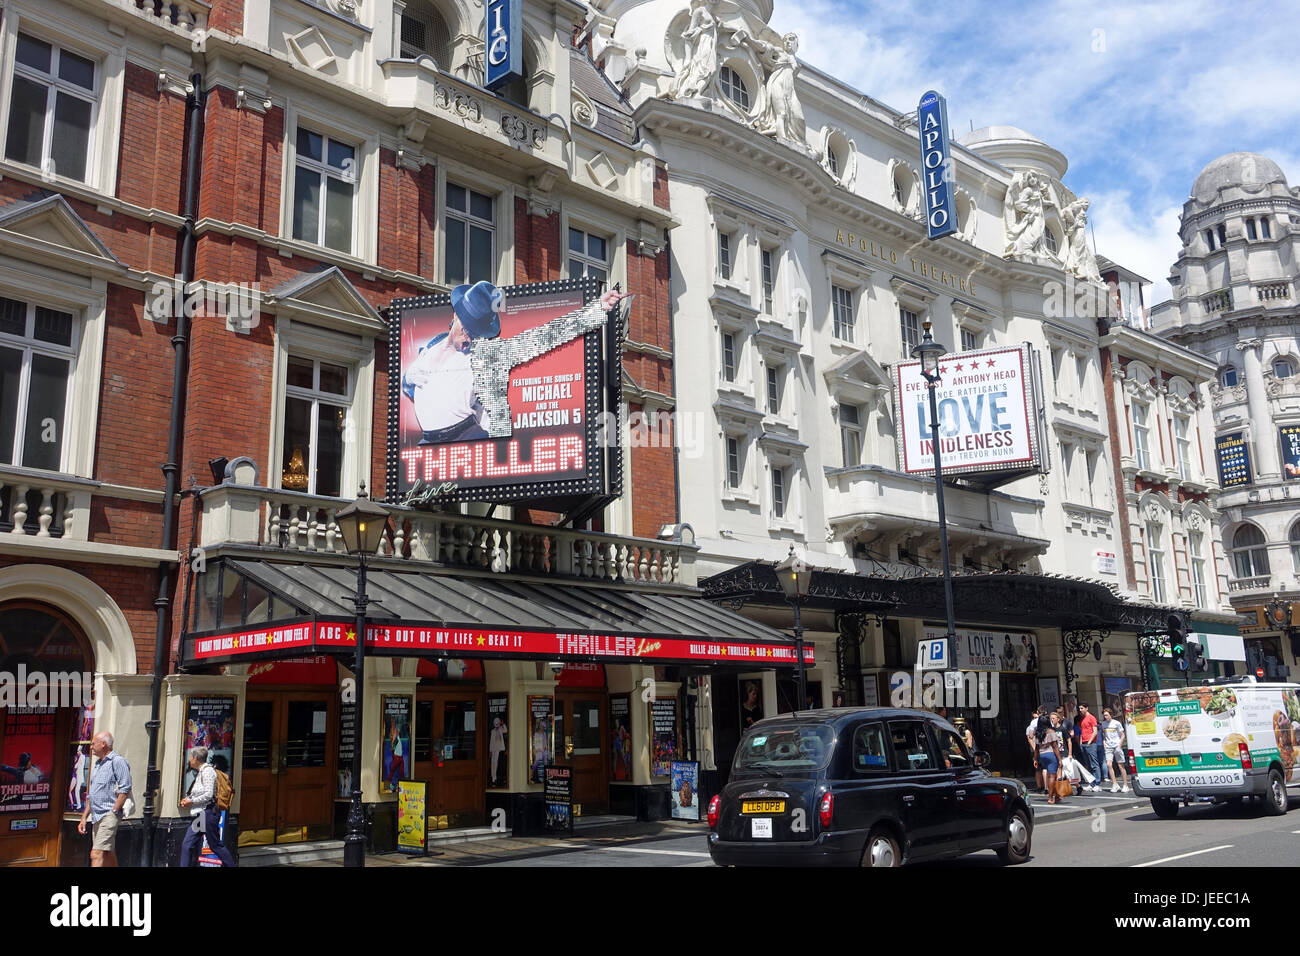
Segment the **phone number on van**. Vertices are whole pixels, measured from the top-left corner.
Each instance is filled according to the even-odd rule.
[[[1243,784],[1243,775],[1239,772],[1217,773],[1167,774],[1152,777],[1148,780],[1144,778],[1142,782],[1151,786],[1178,787],[1195,787],[1234,786]]]

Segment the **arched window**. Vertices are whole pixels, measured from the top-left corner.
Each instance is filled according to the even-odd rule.
[[[431,56],[441,70],[450,70],[450,33],[445,21],[428,0],[409,0],[401,16],[400,49],[400,59],[415,59],[423,55]]]
[[[1296,364],[1294,360],[1290,358],[1277,358],[1273,363],[1272,367],[1274,376],[1279,379],[1284,379],[1292,377],[1296,374]]]
[[[1265,538],[1262,532],[1254,525],[1247,524],[1240,527],[1235,533],[1232,540],[1232,550],[1234,569],[1238,579],[1268,576],[1270,571]]]
[[[750,107],[750,95],[747,87],[740,75],[729,66],[723,65],[719,72],[719,84],[724,95],[742,109],[748,111]]]
[[[833,148],[828,147],[827,152],[827,161],[829,170],[833,176],[838,177],[840,166],[838,156]]]
[[[1234,366],[1229,365],[1220,369],[1218,377],[1220,386],[1225,388],[1234,387],[1238,384],[1238,373]]]
[[[1058,254],[1059,244],[1057,238],[1053,229],[1050,226],[1044,229],[1044,241],[1050,252],[1054,255]]]

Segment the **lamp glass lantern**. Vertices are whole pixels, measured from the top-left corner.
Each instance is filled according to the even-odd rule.
[[[386,509],[363,496],[358,498],[337,514],[336,522],[346,550],[351,554],[373,555],[377,552],[385,530],[388,516]]]
[[[921,362],[922,370],[927,378],[933,378],[937,377],[940,359],[948,352],[944,346],[933,339],[928,320],[924,326],[924,333],[922,341],[910,351],[913,357]]]
[[[787,600],[796,601],[806,597],[809,591],[813,569],[808,563],[794,553],[792,548],[790,554],[781,562],[777,565],[775,570],[779,581]]]

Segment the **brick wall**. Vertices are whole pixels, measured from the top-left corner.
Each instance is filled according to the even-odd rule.
[[[563,248],[560,241],[559,229],[560,218],[556,213],[546,216],[529,214],[526,199],[515,198],[515,283],[520,284],[559,280],[563,273]]]
[[[209,14],[209,29],[222,31],[234,36],[242,35],[243,28],[244,0],[211,0],[211,10]]]

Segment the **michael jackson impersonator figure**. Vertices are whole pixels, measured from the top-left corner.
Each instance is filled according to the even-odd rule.
[[[450,292],[453,315],[448,332],[437,335],[424,346],[403,377],[402,391],[413,403],[422,434],[421,445],[510,436],[512,429],[507,389],[512,369],[600,326],[627,294],[612,290],[576,310],[506,339],[498,339],[503,293],[490,282],[482,281],[457,287]]]

